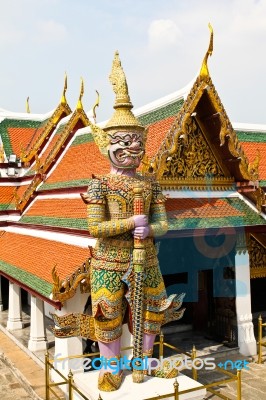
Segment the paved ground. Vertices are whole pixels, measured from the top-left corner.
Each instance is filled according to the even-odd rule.
[[[3,355],[0,355],[0,398],[7,400],[14,400],[19,398],[22,399],[30,399],[34,398],[31,395],[18,379],[10,367],[8,360],[5,359]]]
[[[41,400],[45,400],[45,386],[43,358],[44,354],[32,354],[33,358],[30,355],[29,351],[24,347],[28,339],[28,328],[13,332],[17,345],[11,338],[11,333],[7,332],[4,327],[0,323],[0,400],[28,399]],[[258,365],[253,359],[246,359],[246,361],[251,361],[247,369],[242,369],[242,400],[266,400],[266,364]],[[209,353],[215,358],[216,364],[223,362],[227,359],[234,361],[240,359],[245,359],[238,354],[237,349],[231,350],[222,345],[206,340],[199,336],[195,335],[192,339],[198,350],[198,355],[203,356]],[[224,385],[219,389],[224,396],[231,396],[226,398],[236,400],[236,383],[230,383]],[[207,372],[199,373],[199,381],[204,384],[211,381],[217,381],[224,377],[211,371]],[[180,347],[191,346],[191,333],[186,334],[178,334]],[[219,400],[217,396],[208,393],[207,400]],[[53,338],[49,335],[50,340],[52,345]],[[190,338],[190,344],[187,339],[188,335]],[[132,400],[140,400],[133,397],[132,395]],[[166,334],[166,341],[169,341]],[[51,400],[55,397],[51,395]]]

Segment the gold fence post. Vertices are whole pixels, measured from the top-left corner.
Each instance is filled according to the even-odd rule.
[[[159,360],[162,356],[163,358],[163,354],[164,340],[164,335],[162,331],[160,332],[159,351]]]
[[[197,381],[198,377],[197,369],[195,368],[194,367],[194,361],[196,358],[196,349],[195,345],[193,345],[191,357],[192,361],[192,378]]]
[[[73,400],[73,374],[71,370],[69,370],[68,379],[69,396],[68,398],[69,400]]]
[[[174,390],[175,400],[179,400],[179,384],[176,378],[175,381],[173,385],[174,385]]]
[[[50,400],[50,386],[49,369],[49,355],[48,351],[46,351],[45,356],[45,386],[46,400]]]
[[[261,364],[262,362],[262,344],[261,346],[262,340],[262,319],[261,314],[258,319],[258,343],[259,347],[258,354],[258,364]]]
[[[241,400],[241,370],[237,370],[237,400]]]

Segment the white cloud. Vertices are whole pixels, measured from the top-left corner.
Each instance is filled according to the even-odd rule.
[[[37,32],[38,32],[35,38],[35,41],[48,42],[56,42],[63,41],[67,36],[67,32],[66,27],[62,24],[50,19],[51,20],[43,21],[39,22],[38,26],[37,27]]]
[[[175,22],[170,19],[160,19],[152,21],[149,27],[148,31],[149,41],[149,45],[152,50],[160,49],[171,46],[176,45],[182,36],[182,34]]]

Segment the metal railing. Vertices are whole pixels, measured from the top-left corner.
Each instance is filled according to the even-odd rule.
[[[167,399],[172,397],[175,400],[179,400],[180,396],[184,394],[194,392],[199,390],[206,389],[211,393],[222,399],[227,400],[233,400],[229,397],[224,395],[216,390],[212,389],[215,387],[226,384],[236,381],[237,385],[237,400],[241,400],[241,370],[238,370],[236,375],[228,371],[221,369],[217,367],[216,370],[221,372],[222,374],[226,374],[231,378],[218,381],[213,382],[205,385],[201,385],[193,388],[179,391],[179,385],[176,379],[174,385],[174,392],[161,395],[144,399],[145,400],[154,400]]]
[[[266,323],[262,323],[262,319],[261,314],[258,319],[258,364],[260,364],[263,362],[262,357],[262,347],[266,347],[266,338],[263,338],[262,331],[263,327],[266,327]]]
[[[74,400],[74,393],[79,394],[83,400],[91,400],[83,394],[77,387],[74,382],[72,371],[70,369],[66,378],[53,364],[55,360],[50,357],[47,350],[45,357],[45,376],[46,396],[45,400],[51,400],[50,394],[52,393],[57,400],[62,400],[66,398],[56,393],[54,389],[63,385],[66,385],[67,389],[68,400]],[[193,388],[180,391],[178,382],[176,379],[173,385],[174,387],[174,392],[144,399],[145,400],[158,400],[172,397],[174,400],[178,400],[181,395],[199,390],[206,389],[211,393],[225,400],[231,400],[230,397],[226,396],[214,389],[216,387],[227,384],[231,382],[236,382],[237,388],[237,400],[241,400],[241,370],[238,370],[236,375],[226,370],[216,367],[214,370],[228,376],[230,379],[223,379],[204,385],[200,384],[199,386]],[[196,350],[194,345],[191,353],[186,352],[173,345],[164,342],[164,335],[161,333],[159,337],[159,341],[153,344],[159,346],[159,358],[163,357],[164,352],[164,348],[168,348],[177,352],[178,354],[188,356],[191,360],[191,364],[192,378],[196,381],[198,381],[198,374],[196,366]],[[56,361],[61,361],[95,356],[101,354],[98,352],[96,353],[91,353],[80,355],[75,355],[66,357],[56,358]],[[52,381],[50,375],[51,370],[55,371],[60,376],[63,381],[57,382]],[[134,349],[130,346],[121,349],[122,351]],[[99,400],[102,399],[99,393]]]
[[[59,370],[55,368],[53,364],[54,360],[50,359],[48,350],[45,355],[45,387],[46,395],[45,400],[51,400],[51,392],[57,400],[64,400],[66,395],[61,395],[57,393],[54,389],[66,384],[67,390],[68,400],[74,400],[74,393],[79,394],[83,400],[91,400],[83,394],[77,387],[74,382],[73,375],[72,371],[70,369],[66,378]],[[82,355],[57,358],[57,361],[62,361],[68,359],[78,358],[82,358],[88,356],[95,355],[95,353],[91,354]],[[51,370],[55,371],[62,379],[62,381],[56,382],[51,381],[50,374]]]

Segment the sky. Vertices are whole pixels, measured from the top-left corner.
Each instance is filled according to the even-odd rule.
[[[97,110],[97,122],[109,119],[113,112],[114,95],[109,79],[114,54],[117,49],[127,78],[131,100],[135,109],[183,88],[197,76],[209,43],[209,34],[208,23],[210,22],[214,31],[214,51],[208,62],[210,75],[231,122],[266,124],[266,73],[266,0],[7,0],[0,0],[0,108],[15,112],[24,112],[26,108],[26,100],[28,96],[31,113],[46,113],[54,109],[59,103],[63,89],[65,72],[68,80],[67,99],[72,110],[76,107],[80,90],[81,76],[84,81],[83,105],[86,112],[93,107],[96,97],[95,90],[100,92],[100,106]]]

